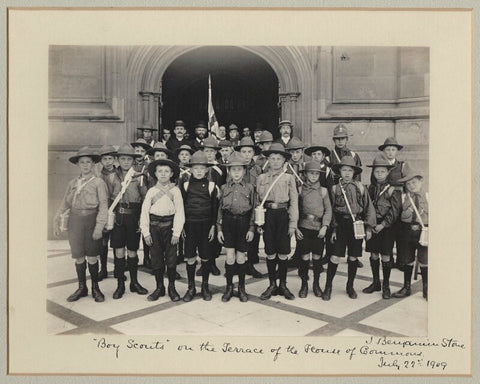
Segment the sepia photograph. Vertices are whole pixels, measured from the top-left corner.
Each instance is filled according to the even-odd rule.
[[[48,49],[48,217],[46,331],[52,335],[114,334],[143,335],[288,336],[355,336],[428,337],[428,218],[430,102],[430,51],[428,47],[394,46],[266,46],[159,45],[129,46],[50,45]]]

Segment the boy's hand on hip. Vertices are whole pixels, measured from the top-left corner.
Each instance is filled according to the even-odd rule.
[[[289,228],[288,232],[289,236],[290,237],[294,236],[296,232],[296,229],[294,228]]]
[[[320,229],[318,237],[320,238],[324,238],[326,235],[327,228],[328,227],[324,226]]]
[[[213,241],[213,240],[215,236],[215,226],[212,226],[209,232],[208,238],[209,242]]]
[[[222,231],[218,232],[217,236],[218,240],[221,244],[224,244],[224,236]]]
[[[94,230],[94,231],[92,235],[92,239],[94,240],[98,240],[102,238],[103,236],[103,230],[101,229],[98,229]]]
[[[252,231],[248,231],[246,235],[246,240],[247,242],[251,242],[253,240],[254,236],[254,232]]]
[[[179,243],[179,236],[172,235],[171,242],[172,245],[175,245]]]
[[[148,235],[148,236],[144,238],[146,244],[150,247],[153,245],[153,240],[151,236],[152,235]],[[173,236],[172,239],[173,241]]]
[[[303,236],[302,232],[298,229],[295,230],[296,238],[299,240],[303,240]]]
[[[366,239],[367,241],[371,239],[372,235],[372,231],[369,229],[367,229],[366,232]]]
[[[384,225],[380,224],[379,224],[375,226],[373,230],[374,233],[378,233],[382,231],[384,229]]]

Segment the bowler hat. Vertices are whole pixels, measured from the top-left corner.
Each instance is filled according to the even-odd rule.
[[[311,160],[311,161],[306,162],[304,168],[299,171],[301,172],[316,171],[320,172],[324,171],[322,168],[322,164],[315,160]]]
[[[390,169],[394,167],[394,165],[391,165],[386,157],[382,154],[378,154],[374,159],[371,165],[365,165],[370,168],[380,167],[384,167]]]
[[[196,151],[191,157],[189,163],[186,165],[190,167],[194,165],[201,165],[209,166],[213,165],[209,163],[207,158],[204,152],[202,151]]]
[[[76,165],[80,157],[89,157],[94,161],[92,162],[97,163],[100,161],[101,157],[95,150],[86,146],[80,148],[75,156],[70,157],[69,160],[72,163]]]
[[[292,155],[288,152],[286,151],[284,146],[280,143],[275,142],[270,146],[270,150],[262,151],[262,155],[263,154],[268,157],[271,154],[279,154],[283,156],[287,159],[290,159]]]
[[[185,127],[186,126],[183,120],[176,120],[174,124],[174,127],[181,126]]]
[[[166,159],[161,159],[151,162],[148,166],[148,171],[151,176],[155,179],[156,179],[155,173],[157,165],[161,165],[168,166],[172,169],[174,176],[174,178],[177,178],[179,174],[180,170],[179,166],[174,162],[172,160]]]
[[[255,154],[259,154],[261,151],[259,147],[254,143],[251,137],[247,136],[242,138],[239,143],[235,148],[235,151],[240,151],[241,148],[246,147],[250,147],[254,149]]]
[[[262,123],[256,123],[255,126],[254,131],[263,131],[264,129],[264,127]]]
[[[121,146],[118,149],[115,155],[118,157],[123,156],[130,156],[134,158],[139,158],[143,156],[140,154],[136,154],[134,149],[130,144],[126,143]]]
[[[413,169],[406,165],[405,176],[397,180],[398,183],[405,183],[416,177],[423,179],[423,177],[422,173]]]
[[[224,165],[227,167],[238,166],[247,166],[248,164],[240,153],[236,151],[234,151],[228,158],[228,163]]]
[[[333,134],[333,138],[342,138],[352,136],[352,135],[348,133],[348,131],[347,127],[343,124],[338,124],[334,129]]]
[[[284,125],[287,125],[291,127],[292,129],[293,127],[293,123],[289,120],[283,120],[279,122],[278,128],[279,128]]]
[[[149,145],[147,143],[143,138],[140,138],[135,141],[136,142],[131,143],[131,146],[134,147],[139,146],[143,148],[147,151],[151,149],[152,147]]]
[[[383,151],[386,147],[391,146],[397,147],[399,151],[400,150],[404,147],[401,145],[400,145],[396,139],[397,138],[391,137],[387,137],[385,140],[384,144],[379,146],[378,149],[381,151]]]
[[[194,152],[194,150],[188,145],[181,145],[181,146],[175,149],[174,152],[174,156],[177,157],[178,157],[178,154],[183,150],[187,150],[190,154],[191,156]]]
[[[354,169],[354,175],[360,174],[362,172],[362,168],[356,165],[355,162],[354,158],[350,156],[345,156],[341,159],[341,163],[332,164],[331,167],[335,173],[340,174],[340,171],[343,166],[348,166]]]
[[[269,131],[265,130],[262,133],[262,135],[260,137],[259,143],[272,142],[273,142],[273,137],[271,133]]]
[[[161,142],[156,142],[158,143],[155,143],[154,147],[150,149],[147,151],[147,155],[154,156],[155,152],[161,152],[165,153],[168,157],[171,157],[172,153],[165,145],[165,144]]]
[[[142,127],[139,127],[136,129],[144,131],[145,130],[155,131],[157,130],[150,125],[146,125]]]
[[[207,126],[205,122],[201,121],[199,122],[195,125],[195,129],[198,128],[202,128],[207,129]]]
[[[216,150],[218,150],[219,149],[217,140],[212,136],[209,136],[203,140],[202,148],[212,148]]]
[[[306,148],[304,144],[300,139],[296,137],[292,137],[287,144],[286,147],[287,150],[293,150]]]
[[[322,151],[325,157],[330,155],[330,150],[324,146],[314,145],[305,149],[304,152],[306,155],[311,156],[313,152]]]
[[[111,155],[115,155],[116,153],[116,152],[115,148],[111,145],[105,145],[101,147],[99,151],[100,156]]]

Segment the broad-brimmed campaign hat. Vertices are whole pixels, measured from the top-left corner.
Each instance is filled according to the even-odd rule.
[[[332,138],[342,138],[352,136],[352,135],[348,133],[348,131],[347,127],[343,124],[340,124],[336,126],[333,131],[333,135]]]
[[[259,143],[272,142],[273,142],[273,136],[269,131],[265,130],[262,133],[262,135],[260,137]]]
[[[111,145],[105,145],[100,148],[99,153],[100,156],[112,155],[112,156],[116,154],[116,149]]]
[[[290,126],[290,127],[293,131],[293,123],[289,120],[283,120],[281,121],[280,121],[278,125],[278,129],[282,126],[286,125]]]
[[[186,127],[186,126],[183,120],[176,120],[173,126],[175,127],[180,126]]]
[[[136,129],[144,131],[145,130],[155,131],[158,130],[153,127],[149,125],[144,125],[146,126],[139,127]]]
[[[222,149],[220,148],[225,148],[232,147],[232,144],[230,140],[220,140],[218,144],[219,148]]]
[[[117,157],[124,156],[130,156],[134,158],[139,158],[143,156],[140,154],[136,154],[134,149],[130,144],[126,143],[119,147],[115,154]]]
[[[284,146],[280,143],[278,143],[274,142],[270,147],[270,149],[265,151],[262,151],[262,155],[263,154],[267,157],[271,154],[279,154],[283,156],[287,159],[290,159],[292,155],[288,152],[286,151]]]
[[[153,147],[147,151],[147,155],[154,156],[155,152],[161,152],[165,153],[168,157],[171,157],[172,153],[172,151],[167,148],[164,143],[160,142],[156,142],[154,146]]]
[[[254,153],[258,155],[261,151],[261,150],[253,141],[251,137],[247,136],[242,138],[239,143],[235,148],[235,151],[240,151],[241,148],[246,147],[250,147],[254,149]]]
[[[178,177],[180,170],[179,166],[174,162],[172,160],[166,159],[161,159],[153,161],[149,164],[147,169],[148,169],[149,174],[155,179],[156,179],[155,172],[157,166],[160,165],[168,166],[172,169],[174,178],[178,178]]]
[[[223,165],[227,167],[238,166],[247,166],[248,164],[240,153],[236,151],[234,151],[228,158],[228,163],[226,164]]]
[[[69,161],[74,164],[78,163],[79,158],[84,157],[89,157],[94,161],[92,162],[97,163],[100,161],[101,157],[93,148],[90,148],[86,146],[84,146],[78,150],[76,155],[69,158]]]
[[[131,143],[132,148],[133,147],[140,146],[146,150],[147,151],[151,149],[152,147],[149,145],[147,143],[143,138],[140,138],[135,141],[136,142]]]
[[[217,141],[213,136],[209,136],[203,140],[203,144],[200,146],[203,148],[212,148],[216,150],[220,149]]]
[[[312,153],[319,151],[322,151],[324,155],[325,156],[329,156],[331,152],[330,151],[329,149],[323,146],[315,145],[309,147],[304,150],[304,153],[309,156],[312,156]]]
[[[181,146],[175,149],[174,152],[173,151],[175,157],[178,157],[178,155],[181,151],[185,150],[189,152],[191,156],[192,154],[193,156],[194,150],[188,145],[181,145]]]
[[[378,154],[374,159],[371,165],[365,165],[370,168],[380,167],[384,167],[390,169],[394,167],[394,165],[391,165],[388,160],[383,154]]]
[[[298,138],[296,137],[292,137],[289,141],[286,146],[286,150],[292,150],[301,149],[305,148],[305,144]]]
[[[231,123],[228,127],[228,131],[235,130],[239,131],[239,129],[237,125],[232,123],[232,125]]]
[[[417,177],[423,180],[423,176],[421,172],[413,169],[411,167],[407,166],[406,167],[405,172],[405,176],[397,180],[398,183],[405,183],[416,177]]]
[[[306,162],[304,168],[298,171],[302,172],[315,171],[321,172],[325,170],[322,169],[322,164],[315,160],[311,160],[311,161]]]
[[[344,156],[341,160],[341,162],[337,164],[332,164],[331,167],[335,173],[340,174],[340,171],[343,166],[348,166],[354,169],[354,175],[360,174],[362,172],[362,168],[357,166],[353,157],[349,156]]]
[[[387,137],[385,140],[384,144],[379,146],[378,149],[381,151],[383,151],[386,147],[391,146],[397,147],[399,151],[400,150],[404,147],[401,145],[400,145],[396,139],[397,138],[391,137]]]
[[[209,163],[207,157],[203,151],[196,151],[191,157],[189,163],[185,165],[190,167],[196,165],[204,165],[208,167],[214,165]]]

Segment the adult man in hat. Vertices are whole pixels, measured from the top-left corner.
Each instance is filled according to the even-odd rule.
[[[278,127],[278,131],[280,135],[280,137],[275,140],[276,143],[280,143],[284,145],[286,147],[290,140],[293,136],[293,125],[291,121],[289,120],[283,120],[279,123]]]
[[[254,136],[254,143],[258,145],[263,131],[264,129],[262,124],[260,123],[256,123],[253,134]]]
[[[163,127],[161,130],[161,136],[159,139],[159,141],[166,145],[166,144],[172,136],[171,131],[169,127]]]
[[[186,128],[185,123],[181,120],[177,120],[174,124],[173,134],[168,141],[167,140],[166,146],[169,150],[173,151],[180,147],[182,145],[190,145],[190,142],[186,139],[185,138]]]
[[[249,127],[244,127],[242,130],[242,137],[251,137],[251,131]]]
[[[273,142],[273,137],[271,133],[269,131],[265,130],[260,137],[260,139],[258,143],[258,145],[261,149],[263,151],[269,150]],[[266,172],[268,169],[268,158],[262,153],[257,157],[256,161],[257,165],[261,166],[262,172]]]
[[[216,137],[218,141],[227,140],[227,132],[226,127],[222,125],[223,126],[219,126],[218,131]]]
[[[191,145],[192,149],[196,151],[202,150],[203,148],[203,144],[204,140],[207,136],[207,125],[203,122],[199,122],[195,127],[195,137]]]
[[[237,146],[239,142],[240,138],[239,137],[239,129],[237,125],[232,123],[232,124],[229,125],[228,130],[228,138],[231,142],[233,147]]]
[[[137,128],[138,131],[139,129],[142,133],[142,137],[141,138],[145,140],[145,141],[148,145],[153,146],[155,143],[156,142],[153,136],[153,131],[155,130],[152,126],[148,125],[145,126]]]

